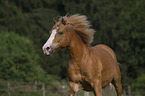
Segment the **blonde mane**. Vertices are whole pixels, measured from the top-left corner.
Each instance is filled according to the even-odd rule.
[[[84,15],[74,14],[76,15],[73,15],[69,17],[66,16],[60,17],[59,21],[60,19],[60,23],[63,23],[65,25],[69,25],[67,24],[71,25],[71,26],[77,33],[82,39],[84,43],[89,45],[90,44],[93,42],[93,37],[95,36],[93,36],[95,31],[93,30],[95,29],[91,29],[90,26],[91,26],[89,21],[88,21],[86,16]]]

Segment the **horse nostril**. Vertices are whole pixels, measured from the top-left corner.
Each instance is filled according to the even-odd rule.
[[[47,47],[46,50],[48,51],[50,48],[51,47]]]

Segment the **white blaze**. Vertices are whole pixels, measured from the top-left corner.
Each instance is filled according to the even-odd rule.
[[[55,29],[53,30],[52,31],[52,32],[49,38],[45,44],[44,43],[43,49],[51,46],[57,32],[56,33],[56,29]]]

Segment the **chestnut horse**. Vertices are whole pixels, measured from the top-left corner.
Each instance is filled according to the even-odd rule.
[[[92,43],[93,39],[93,36],[95,31],[90,28],[89,20],[88,22],[86,16],[76,14],[76,15],[60,17],[58,22],[54,20],[55,24],[50,32],[50,36],[48,40],[44,45],[43,48],[44,54],[51,55],[55,52],[59,51],[62,48],[67,47],[70,57],[69,63],[67,69],[68,76],[70,85],[69,96],[74,96],[75,93],[82,89],[86,91],[94,91],[95,96],[102,96],[103,92],[105,92],[101,89],[109,88],[111,88],[106,90],[110,90],[114,90],[113,91],[108,91],[107,96],[111,93],[108,92],[113,92],[115,91],[117,94],[117,96],[121,96],[122,93],[121,76],[120,70],[117,61],[115,54],[111,48],[105,45],[101,44],[100,44],[93,47],[88,46]],[[110,95],[110,96],[114,96],[115,95]]]

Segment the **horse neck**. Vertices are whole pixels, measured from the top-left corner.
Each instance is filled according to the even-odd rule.
[[[85,44],[84,43],[81,38],[76,32],[73,32],[69,35],[71,35],[70,45],[69,45],[68,49],[71,61],[72,60],[77,60],[77,61],[82,59],[83,55],[84,53],[85,55],[85,50],[87,49],[87,45]]]

